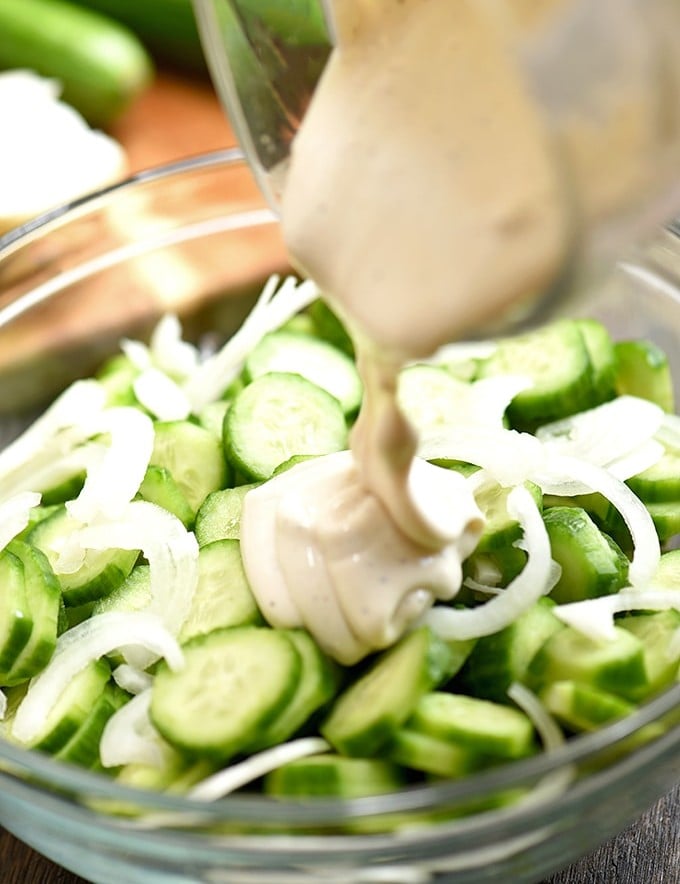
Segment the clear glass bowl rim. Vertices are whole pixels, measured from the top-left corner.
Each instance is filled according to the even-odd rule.
[[[381,814],[431,811],[446,805],[490,796],[499,790],[534,781],[575,764],[588,763],[680,706],[680,687],[679,683],[643,705],[632,714],[595,732],[572,737],[561,747],[460,780],[408,787],[399,792],[353,800],[321,799],[308,802],[276,800],[259,795],[235,794],[211,803],[121,785],[107,777],[60,762],[34,751],[20,748],[0,739],[0,782],[25,786],[42,792],[46,786],[62,794],[81,794],[198,819],[202,825],[227,821],[246,821],[327,824]],[[194,172],[244,164],[244,155],[237,147],[194,156],[139,172],[120,182],[56,208],[36,218],[0,237],[0,262],[33,240],[49,234],[51,229],[96,209],[121,193],[152,181],[163,181]],[[680,748],[680,723],[657,740],[641,747],[588,778],[594,780],[615,778],[616,771],[649,754]],[[10,773],[7,769],[20,772],[35,782],[27,784],[23,777]],[[260,223],[276,223],[273,211],[268,219],[264,215]],[[478,819],[494,816],[493,810],[474,815]],[[680,231],[674,223],[668,229],[680,238]],[[19,303],[31,293],[18,297]]]

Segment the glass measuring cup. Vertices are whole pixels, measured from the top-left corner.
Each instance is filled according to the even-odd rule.
[[[572,299],[592,284],[594,270],[610,265],[623,249],[671,219],[680,207],[680,6],[670,0],[492,0],[479,0],[495,23],[538,108],[553,145],[571,219],[573,242],[557,289],[561,302],[567,293]],[[289,0],[285,5],[271,0],[194,0],[202,38],[216,85],[263,192],[276,210],[279,206],[291,145],[334,45],[342,51],[344,33],[363,17],[377,24],[395,0]],[[531,301],[531,312],[552,302],[543,297]],[[418,0],[407,0],[417,15]]]

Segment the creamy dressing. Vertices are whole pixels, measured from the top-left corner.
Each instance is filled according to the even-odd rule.
[[[346,664],[395,641],[436,599],[453,599],[461,586],[461,561],[473,550],[482,528],[482,517],[463,478],[415,459],[416,437],[397,405],[397,375],[406,360],[423,357],[548,287],[562,271],[568,249],[569,224],[552,143],[507,41],[507,4],[477,0],[336,0],[333,5],[338,40],[293,146],[282,199],[282,228],[292,260],[323,289],[352,332],[365,389],[363,406],[351,436],[351,453],[302,464],[246,496],[242,524],[242,548],[246,570],[265,617],[276,627],[306,626],[328,653]],[[524,2],[526,27],[535,27],[540,4]]]

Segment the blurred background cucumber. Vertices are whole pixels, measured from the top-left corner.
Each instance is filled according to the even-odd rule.
[[[57,79],[61,83],[63,100],[78,110],[92,126],[107,127],[152,81],[154,68],[150,54],[134,32],[111,18],[65,0],[0,0],[0,69],[30,69],[44,76]],[[136,5],[146,6],[143,0]]]

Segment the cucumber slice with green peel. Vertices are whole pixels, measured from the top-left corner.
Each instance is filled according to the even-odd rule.
[[[507,512],[507,499],[513,488],[490,483],[482,486],[475,494],[475,499],[485,518],[485,527],[476,548],[476,552],[483,552],[510,547],[523,536],[523,531],[518,521]],[[538,507],[542,510],[543,500],[541,489],[535,484],[531,482],[525,482],[524,487],[530,492]]]
[[[591,318],[574,320],[583,338],[590,361],[592,373],[592,381],[596,402],[604,402],[610,400],[616,395],[615,381],[617,368],[617,362],[614,343],[607,328],[600,322]]]
[[[225,487],[228,481],[228,470],[221,444],[221,440],[208,430],[189,421],[169,421],[154,423],[154,445],[150,464],[167,468],[184,495],[189,505],[195,513],[209,493]]]
[[[151,719],[163,737],[178,750],[191,756],[222,762],[245,750],[282,711],[294,695],[301,673],[300,654],[285,632],[252,626],[216,630],[184,644],[184,667],[178,671],[171,671],[163,662],[159,665],[152,690]]]
[[[464,461],[446,458],[433,458],[430,462],[443,468],[453,470],[461,474],[462,476],[467,477],[479,471],[480,467],[476,465],[468,463]]]
[[[651,341],[643,340],[632,340],[615,343],[616,369],[616,376],[615,380],[616,390],[619,395],[631,395],[646,399],[657,404],[665,411],[670,413],[674,412],[674,395],[673,380],[668,357],[664,350]]]
[[[240,524],[244,498],[249,491],[257,487],[261,483],[251,483],[213,492],[206,497],[196,516],[194,531],[200,547],[218,540],[240,540]]]
[[[387,761],[370,758],[353,758],[330,754],[323,754],[293,761],[274,770],[265,777],[264,792],[270,796],[294,798],[331,797],[350,799],[393,792],[403,787],[405,779],[401,769]]]
[[[111,669],[105,661],[99,660],[91,663],[78,673],[73,678],[57,699],[49,713],[46,721],[39,734],[26,745],[32,748],[54,755],[66,746],[87,719],[110,679]]]
[[[340,670],[321,650],[309,634],[302,630],[291,630],[286,633],[300,654],[302,667],[299,683],[294,694],[286,707],[247,750],[251,753],[284,742],[289,739],[309,720],[311,716],[330,701],[335,694],[340,683]]]
[[[478,373],[479,379],[510,374],[531,378],[532,386],[516,395],[507,411],[511,426],[516,429],[532,431],[538,426],[590,408],[597,403],[589,354],[578,324],[571,320],[560,320],[541,328],[513,338],[502,339],[492,355],[480,361]]]
[[[425,695],[420,699],[406,725],[408,729],[464,747],[478,754],[507,759],[519,758],[531,754],[536,750],[533,724],[526,714],[512,707],[465,695],[441,692],[432,692]]]
[[[231,404],[231,400],[222,399],[217,401],[209,403],[201,410],[197,416],[199,424],[205,429],[212,433],[221,443],[223,426],[225,415]]]
[[[326,391],[299,375],[287,373],[271,373],[255,379],[237,396],[225,417],[224,442],[227,458],[235,469],[252,481],[259,481],[270,478],[276,467],[294,455],[322,455],[344,450],[347,445],[347,427],[343,411],[337,399]]]
[[[134,391],[134,381],[140,375],[140,370],[126,355],[121,353],[110,358],[101,366],[95,377],[105,389],[107,394],[107,406],[139,406]]]
[[[628,479],[626,483],[635,494],[647,504],[652,503],[675,503],[680,509],[680,450],[666,447],[663,455],[657,463],[638,474]]]
[[[156,504],[174,515],[189,529],[194,523],[195,514],[186,497],[171,473],[167,468],[149,464],[138,492],[139,497],[149,502]]]
[[[584,510],[577,507],[553,507],[544,512],[543,519],[550,542],[552,559],[561,567],[561,574],[550,594],[555,601],[562,604],[615,593],[627,583],[628,561],[602,533]]]
[[[629,614],[617,619],[617,626],[630,632],[642,642],[648,685],[645,691],[636,699],[644,699],[675,682],[680,662],[680,651],[672,654],[673,641],[680,628],[680,611],[672,610],[650,613],[641,613]]]
[[[673,502],[663,502],[647,503],[646,507],[653,521],[658,536],[661,543],[667,543],[680,533],[680,501]]]
[[[0,554],[0,685],[11,684],[11,671],[30,639],[33,627],[31,614],[27,597],[23,561],[6,548]]]
[[[82,489],[84,484],[86,475],[84,471],[77,471],[75,474],[65,479],[58,484],[42,491],[41,500],[41,505],[46,506],[51,506],[63,503],[76,498]]]
[[[91,616],[109,612],[132,612],[144,609],[149,603],[151,599],[151,576],[149,564],[137,564],[125,580],[114,590],[108,595],[95,602],[91,611]]]
[[[680,549],[674,549],[663,553],[653,579],[654,587],[673,588],[680,590]]]
[[[58,579],[65,605],[75,607],[94,601],[107,595],[120,585],[131,571],[139,555],[139,551],[118,549],[102,550],[86,549],[83,562],[76,571],[68,573],[59,573],[55,567],[58,561],[59,549],[65,539],[80,527],[80,523],[68,515],[65,507],[61,506],[55,512],[37,524],[27,537],[28,541],[42,551],[47,557]]]
[[[480,698],[502,703],[508,703],[507,690],[512,683],[524,681],[531,661],[542,645],[555,633],[565,628],[563,623],[554,615],[555,604],[550,598],[542,598],[507,627],[491,635],[479,638],[455,682],[457,689]]]
[[[428,364],[414,364],[401,370],[398,382],[398,402],[402,411],[419,434],[434,432],[453,423],[460,409],[460,402],[469,396],[470,385],[456,378],[444,367]]]
[[[480,767],[480,756],[477,751],[452,741],[429,735],[406,726],[398,730],[384,751],[386,755],[391,761],[411,769],[441,777],[457,778],[467,775]]]
[[[379,655],[370,668],[341,694],[332,707],[330,713],[320,727],[321,733],[337,751],[343,754],[361,757],[370,756],[380,749],[406,721],[422,695],[450,679],[453,656],[447,644],[437,637],[427,628],[420,628],[408,634],[389,649]]]
[[[307,309],[307,313],[312,319],[317,336],[327,341],[350,356],[354,357],[354,345],[343,323],[324,299],[316,299]]]
[[[315,455],[294,455],[278,466],[277,466],[272,475],[272,478],[286,472],[293,467],[301,463],[314,459]]]
[[[539,692],[539,698],[551,714],[561,723],[571,730],[577,732],[595,730],[615,720],[623,718],[635,711],[635,705],[617,695],[587,684],[566,680],[552,683]]]
[[[239,542],[235,540],[219,540],[200,548],[198,558],[198,580],[187,618],[180,632],[179,641],[183,643],[199,635],[205,634],[215,629],[262,622],[262,618],[247,579],[242,562]]]
[[[32,629],[28,641],[16,658],[5,680],[5,684],[17,684],[35,676],[47,665],[55,649],[57,637],[61,595],[59,584],[50,567],[46,556],[30,544],[15,539],[8,545],[7,550],[18,558],[23,565],[24,583],[26,598],[32,621]]]
[[[114,684],[108,683],[94,703],[90,711],[78,729],[55,755],[56,759],[91,769],[99,760],[99,746],[104,727],[113,714],[129,700],[128,695]]]
[[[496,587],[505,587],[526,567],[527,557],[526,551],[514,546],[480,552],[476,551],[466,559],[463,566],[464,578],[469,578],[482,585]],[[467,589],[464,582],[461,592]]]
[[[248,356],[244,368],[246,381],[250,382],[263,375],[275,372],[298,374],[324,389],[339,401],[346,416],[356,414],[360,405],[363,391],[361,381],[354,361],[345,353],[326,341],[300,333],[279,330],[265,335]]]
[[[628,630],[615,627],[615,637],[605,641],[596,641],[568,626],[552,635],[541,647],[531,661],[527,672],[530,686],[540,689],[555,681],[571,680],[614,693],[626,699],[634,700],[649,687],[643,643]]]

